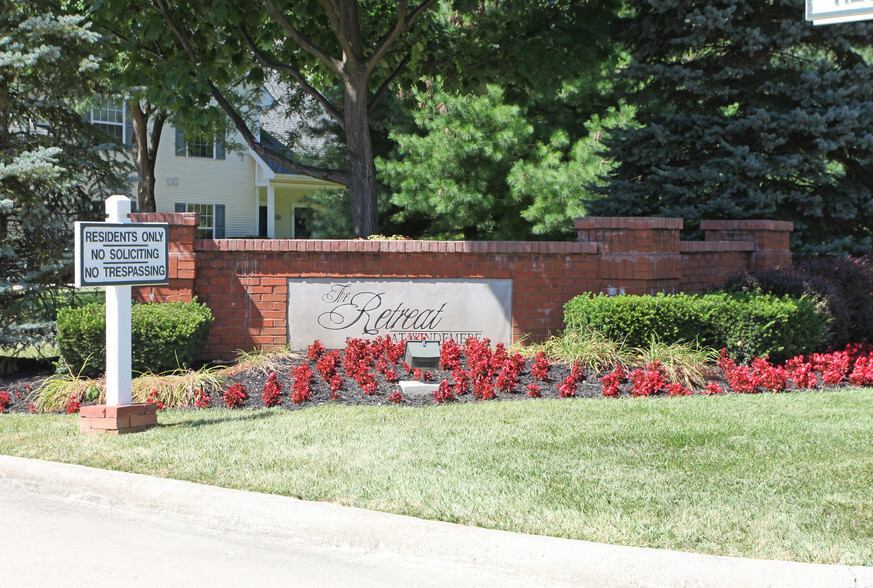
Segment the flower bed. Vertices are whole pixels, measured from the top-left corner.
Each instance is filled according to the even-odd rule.
[[[277,354],[260,363],[244,364],[230,371],[224,389],[198,391],[192,408],[226,407],[233,408],[281,407],[291,409],[327,403],[422,406],[458,402],[480,402],[537,398],[580,398],[669,397],[699,395],[773,393],[845,386],[873,386],[873,347],[865,343],[850,345],[839,351],[795,357],[779,367],[764,359],[756,359],[749,366],[737,365],[724,350],[709,378],[695,385],[670,380],[666,367],[655,361],[643,366],[609,366],[595,374],[579,366],[551,362],[542,351],[528,358],[498,342],[493,348],[488,340],[469,339],[463,346],[451,341],[442,346],[439,369],[413,369],[402,361],[403,343],[394,343],[385,337],[372,340],[350,339],[344,350],[328,350],[316,340],[306,354]],[[8,411],[33,412],[29,397],[32,380],[20,386],[8,380],[6,384],[0,383],[0,407]],[[400,380],[432,383],[435,390],[403,393]],[[163,399],[150,397],[149,401],[164,409]],[[69,413],[78,410],[78,400],[66,408]]]

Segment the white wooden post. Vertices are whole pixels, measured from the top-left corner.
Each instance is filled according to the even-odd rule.
[[[132,354],[131,335],[131,286],[127,285],[105,286],[106,306],[106,404],[112,407],[132,404],[131,379],[131,358]],[[106,200],[105,206],[108,223],[130,223],[131,202],[126,196],[114,195]]]

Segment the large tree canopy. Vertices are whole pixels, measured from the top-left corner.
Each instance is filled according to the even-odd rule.
[[[630,50],[632,61],[623,74],[639,87],[632,97],[639,126],[616,130],[608,143],[607,157],[616,161],[596,211],[601,214],[680,216],[693,231],[699,219],[761,218],[795,221],[794,248],[809,251],[870,252],[873,222],[873,66],[869,60],[873,23],[815,26],[803,20],[803,0],[629,0],[629,14],[616,29]]]
[[[47,334],[44,311],[50,294],[72,281],[72,220],[94,219],[94,197],[102,201],[110,190],[119,188],[126,181],[118,174],[123,171],[99,145],[105,139],[72,108],[76,100],[88,100],[99,90],[94,83],[99,62],[91,53],[91,45],[99,37],[82,23],[82,17],[63,13],[56,1],[34,0],[26,2],[4,2],[0,7],[0,343],[34,341]]]
[[[148,0],[133,5],[125,0],[96,0],[94,17],[123,40],[131,53],[146,54],[162,67],[145,72],[146,83],[157,74],[161,86],[174,88],[173,110],[182,121],[195,116],[211,103],[219,104],[251,150],[296,172],[347,186],[351,197],[354,235],[361,236],[378,232],[376,173],[370,118],[379,101],[394,84],[418,81],[423,71],[451,71],[453,80],[483,82],[496,77],[511,78],[510,91],[524,92],[550,81],[558,71],[576,71],[596,61],[601,46],[593,39],[598,27],[598,17],[613,2],[579,2],[575,0],[505,0],[498,2],[471,0],[401,2],[337,0],[239,2],[235,0],[198,0],[183,2]],[[339,127],[346,150],[345,166],[337,169],[308,165],[264,145],[259,139],[254,102],[245,90],[257,87],[268,78],[281,80],[286,86],[303,89]]]

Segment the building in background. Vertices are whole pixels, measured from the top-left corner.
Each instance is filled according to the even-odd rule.
[[[310,229],[311,210],[305,203],[305,198],[317,190],[340,187],[335,184],[298,174],[278,164],[264,160],[244,145],[240,135],[230,137],[231,142],[242,145],[242,149],[225,149],[227,141],[222,137],[199,137],[186,141],[181,131],[169,122],[164,126],[155,168],[156,181],[155,190],[156,212],[200,212],[199,238],[267,238],[302,239],[314,237]],[[90,121],[124,145],[133,145],[133,126],[125,103],[107,101],[92,108],[88,114]],[[277,151],[288,150],[277,137],[283,136],[296,121],[269,107],[275,102],[269,91],[264,89],[265,112],[261,117],[261,138]],[[313,140],[307,147],[319,148]],[[131,195],[136,193],[136,184],[131,187]]]

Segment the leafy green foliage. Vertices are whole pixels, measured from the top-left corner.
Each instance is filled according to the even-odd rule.
[[[620,39],[628,45],[631,61],[622,74],[638,88],[630,99],[637,107],[638,127],[616,129],[607,143],[606,157],[616,162],[594,213],[609,215],[655,215],[684,217],[686,229],[693,234],[700,219],[764,218],[795,222],[792,247],[801,252],[842,251],[863,255],[873,246],[873,178],[868,168],[873,160],[873,70],[868,51],[873,25],[869,22],[816,27],[802,19],[802,0],[717,0],[701,3],[678,0],[629,0],[627,14],[617,28]]]
[[[137,304],[133,306],[131,319],[132,335],[132,367],[135,372],[165,372],[191,363],[207,343],[209,327],[213,319],[209,308],[202,304],[196,303],[171,302],[158,304]],[[93,377],[103,372],[105,365],[105,305],[99,303],[77,308],[65,309],[59,312],[57,342],[62,359],[73,373]]]
[[[125,167],[109,158],[109,153],[99,148],[106,136],[84,122],[73,106],[77,100],[89,99],[99,88],[95,81],[100,59],[91,52],[99,38],[78,16],[66,13],[52,0],[37,0],[30,2],[7,2],[0,5],[0,344],[37,344],[50,340],[56,297],[72,279],[72,220],[98,219],[100,213],[92,199],[103,199],[110,191],[123,187]]]
[[[827,317],[811,300],[751,293],[714,293],[702,295],[609,296],[587,294],[576,297],[565,305],[565,321],[567,332],[586,330],[597,331],[630,347],[649,348],[654,340],[669,344],[683,341],[716,349],[727,348],[731,357],[746,362],[756,357],[770,356],[775,362],[818,350],[825,340]]]
[[[873,268],[867,258],[847,258],[828,256],[797,258],[793,267],[772,269],[764,272],[749,272],[731,277],[718,289],[729,292],[756,292],[796,298],[804,297],[814,302],[821,312],[829,318],[827,343],[835,348],[841,348],[848,344],[873,339]]]

